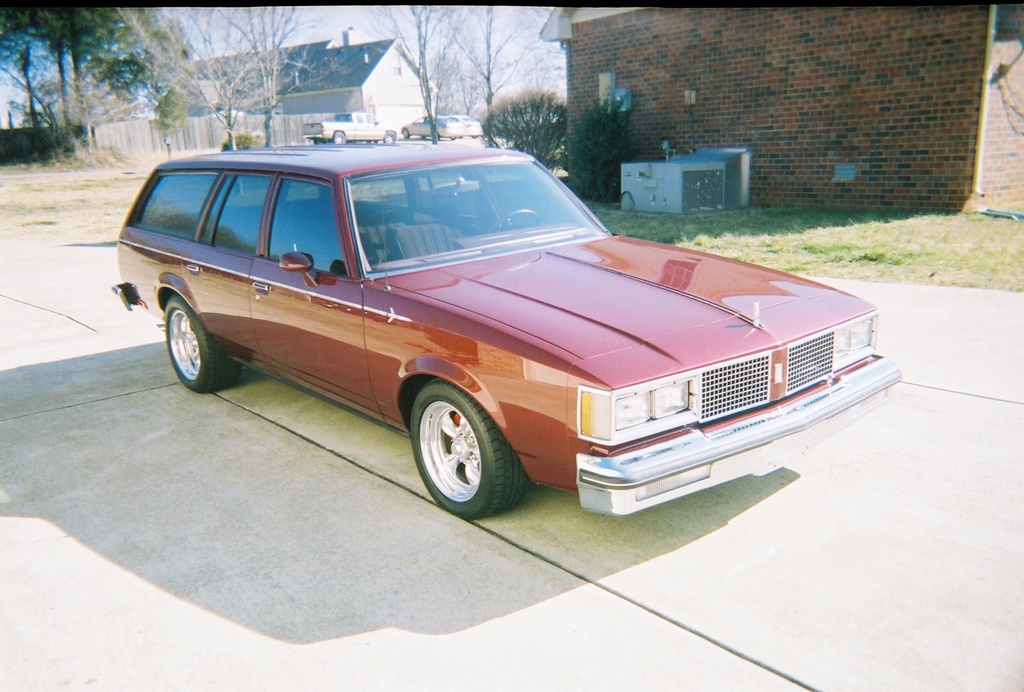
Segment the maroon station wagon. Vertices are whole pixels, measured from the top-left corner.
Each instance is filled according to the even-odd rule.
[[[247,150],[161,163],[145,184],[121,232],[118,252],[122,283],[115,287],[127,307],[142,306],[162,317],[171,363],[185,387],[204,393],[233,385],[244,362],[409,433],[416,464],[427,490],[442,508],[469,520],[514,507],[532,482],[578,492],[583,508],[626,515],[745,475],[768,473],[805,448],[805,437],[865,412],[883,400],[902,373],[875,352],[877,310],[856,297],[795,276],[690,250],[614,236],[547,170],[527,155],[500,150],[374,145]]]

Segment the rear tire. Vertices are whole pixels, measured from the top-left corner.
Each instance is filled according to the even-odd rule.
[[[345,144],[347,140],[347,136],[344,132],[338,131],[333,134],[332,141],[335,144]]]
[[[418,470],[429,493],[442,508],[459,517],[468,520],[480,519],[510,509],[522,500],[529,481],[518,457],[494,422],[476,401],[447,382],[436,380],[424,386],[413,404],[411,419],[411,437]]]
[[[181,297],[175,296],[168,301],[165,311],[165,329],[167,346],[172,365],[181,382],[189,389],[198,393],[208,393],[231,386],[237,382],[241,373],[241,365],[229,357],[205,329],[194,312]]]

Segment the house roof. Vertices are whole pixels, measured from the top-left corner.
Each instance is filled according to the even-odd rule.
[[[282,64],[282,85],[288,94],[310,93],[338,89],[362,87],[384,56],[396,42],[393,38],[356,45],[344,45],[335,41],[326,41],[282,48],[284,54]]]
[[[556,7],[552,12],[541,31],[540,37],[545,41],[568,40],[572,38],[572,24],[644,8],[638,7]]]

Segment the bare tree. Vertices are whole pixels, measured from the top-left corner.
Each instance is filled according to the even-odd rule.
[[[531,89],[560,91],[557,87],[558,78],[564,79],[564,61],[556,48],[537,39],[550,8],[538,7],[504,7],[486,6],[468,9],[464,24],[467,29],[458,33],[458,45],[470,68],[468,76],[474,83],[486,109],[491,110],[498,92],[513,87]]]
[[[496,93],[515,78],[523,52],[515,50],[516,45],[529,29],[527,24],[521,21],[501,22],[501,29],[496,13],[498,9],[493,6],[475,7],[466,14],[473,30],[460,33],[458,40],[459,47],[471,66],[474,81],[478,83],[486,108],[490,110]],[[513,10],[522,12],[520,7]],[[502,8],[509,11],[514,8]]]
[[[264,7],[246,11],[248,21],[244,27],[244,32],[248,37],[252,53],[256,58],[256,66],[258,82],[258,90],[255,96],[256,106],[255,110],[262,112],[264,117],[263,125],[266,145],[272,146],[272,123],[274,110],[279,103],[282,95],[281,78],[286,53],[282,50],[284,44],[302,30],[304,23],[298,7]]]
[[[440,95],[458,75],[456,42],[460,16],[464,8],[453,6],[381,6],[380,20],[382,33],[388,33],[402,43],[416,58],[420,90],[426,115],[431,125],[431,141],[436,144],[439,140],[435,118]]]
[[[138,38],[138,50],[146,67],[144,97],[150,107],[157,115],[157,128],[161,133],[168,134],[182,129],[186,120],[188,96],[195,90],[191,81],[193,71],[190,50],[177,15],[173,9],[161,8],[147,11],[136,8],[121,8],[122,19],[133,31]]]
[[[262,113],[267,144],[271,143],[271,121],[274,109],[280,99],[279,79],[284,44],[301,30],[300,8],[284,7],[222,8],[192,8],[183,10],[185,32],[190,50],[193,80],[198,87],[198,95],[208,111],[215,115],[227,131],[229,148],[235,149],[235,135],[241,124],[240,116],[247,112]]]

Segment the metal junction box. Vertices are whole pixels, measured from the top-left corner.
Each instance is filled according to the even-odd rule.
[[[682,213],[694,211],[707,211],[737,209],[749,205],[749,152],[745,149],[703,149],[687,155],[673,157],[665,161],[622,163],[621,168],[621,209],[628,210]]]

